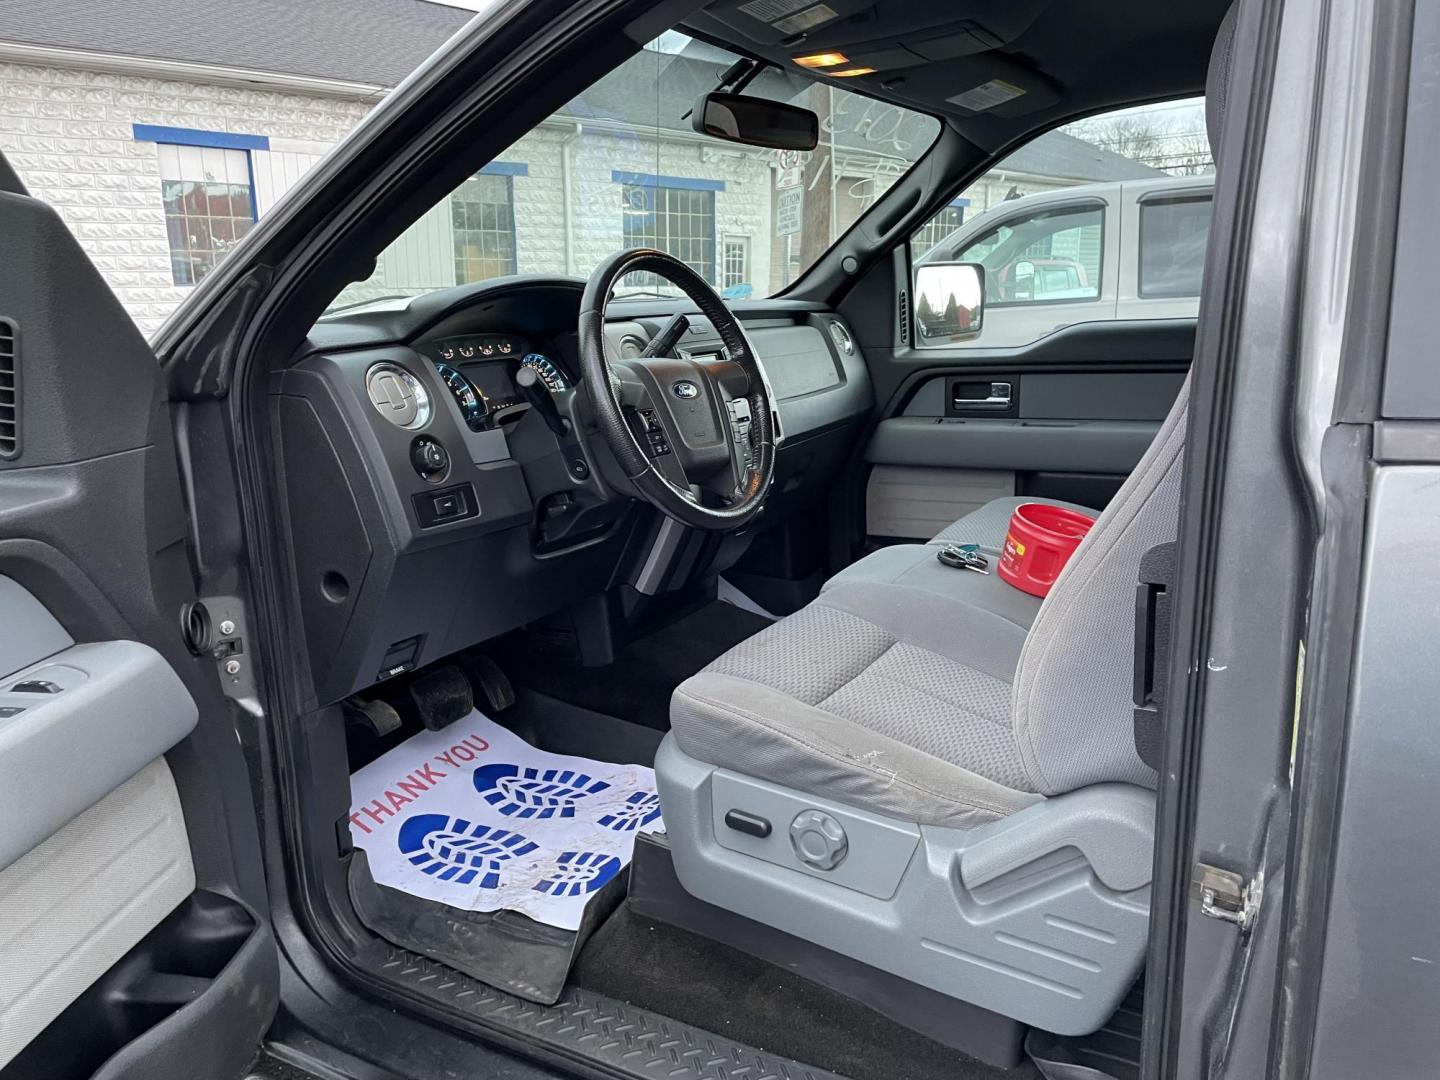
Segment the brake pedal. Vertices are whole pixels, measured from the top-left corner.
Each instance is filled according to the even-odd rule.
[[[430,730],[439,730],[468,715],[476,707],[470,678],[456,665],[446,665],[412,679],[408,691],[423,726]]]

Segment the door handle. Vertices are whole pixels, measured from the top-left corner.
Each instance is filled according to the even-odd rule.
[[[991,382],[987,383],[955,383],[952,392],[952,406],[957,409],[1008,409],[1013,402],[1013,388],[1011,382]]]

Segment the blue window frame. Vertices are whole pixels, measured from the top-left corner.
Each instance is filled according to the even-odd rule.
[[[653,247],[679,259],[713,284],[717,283],[715,211],[715,192],[725,190],[724,182],[636,173],[615,170],[611,178],[621,185],[622,227],[625,247]]]
[[[203,279],[253,226],[257,215],[250,150],[269,148],[267,137],[139,124],[132,127],[136,140],[155,142],[161,181],[161,194],[171,259],[172,279],[176,285],[192,285]]]

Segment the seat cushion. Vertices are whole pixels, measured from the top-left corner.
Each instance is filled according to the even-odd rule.
[[[1069,509],[1093,518],[1098,516],[1099,511],[1079,504],[1057,500],[1018,496],[993,499],[976,510],[963,516],[932,538],[931,543],[977,544],[982,551],[997,554],[1001,551],[1012,515],[1018,506],[1028,503],[1042,503]]]
[[[951,578],[947,592],[861,580],[832,583],[814,603],[737,646],[677,688],[672,703],[672,729],[681,750],[702,761],[918,823],[974,829],[1041,800],[1021,756],[1010,721],[1012,680],[1034,609],[1010,604],[1014,591],[994,577],[946,569]]]

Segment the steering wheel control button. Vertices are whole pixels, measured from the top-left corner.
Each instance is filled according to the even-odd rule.
[[[430,397],[423,384],[407,370],[395,364],[382,362],[372,366],[366,374],[366,392],[373,406],[388,422],[405,429],[419,429],[429,421],[431,413]]]
[[[416,515],[421,528],[429,528],[477,516],[478,511],[474,488],[468,483],[440,490],[418,493],[412,497]]]
[[[414,440],[411,447],[411,462],[418,475],[423,479],[430,482],[439,482],[448,471],[450,466],[450,458],[448,453],[438,441],[427,436],[421,436]]]
[[[815,809],[807,809],[799,813],[792,821],[789,831],[792,848],[797,858],[805,865],[815,870],[828,871],[833,870],[843,862],[848,853],[848,837],[841,823],[829,813]]]
[[[754,467],[753,452],[750,439],[752,419],[748,401],[744,399],[732,399],[727,404],[734,439],[744,466],[747,470]]]
[[[651,459],[672,453],[664,429],[653,409],[638,409],[639,423],[632,426],[638,428],[637,435]]]
[[[743,811],[733,809],[726,812],[723,820],[725,825],[729,828],[759,839],[764,839],[770,837],[772,830],[771,823],[763,817]]]

